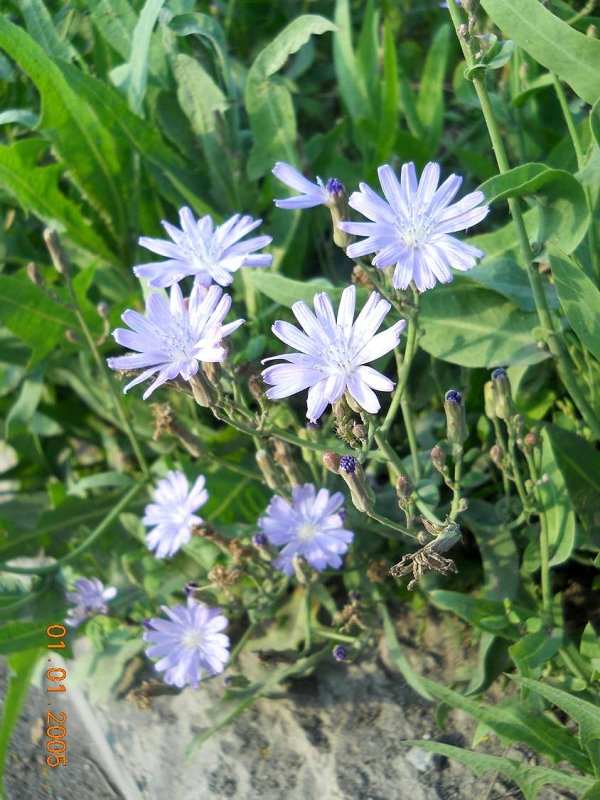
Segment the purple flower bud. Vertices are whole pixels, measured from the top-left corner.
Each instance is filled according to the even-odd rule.
[[[331,178],[327,179],[326,186],[326,190],[328,194],[333,196],[338,195],[345,192],[344,187],[342,183],[336,178]]]
[[[346,660],[348,653],[347,648],[343,645],[337,645],[332,649],[332,654],[335,660],[339,662],[342,662]]]
[[[497,368],[492,372],[491,376],[492,380],[495,380],[506,377],[506,373],[505,369],[501,368]]]
[[[463,398],[461,393],[456,390],[452,389],[448,390],[445,396],[445,401],[450,403],[457,404],[462,403]]]
[[[342,456],[340,460],[340,469],[351,475],[355,473],[357,466],[357,459],[353,456]]]
[[[227,688],[231,687],[233,683],[232,677],[230,676],[225,676],[223,679],[223,685],[226,689]]]
[[[193,595],[195,591],[200,587],[196,582],[188,581],[184,587],[183,591],[186,597]]]
[[[260,532],[255,534],[254,534],[252,538],[252,542],[255,547],[265,547],[268,543],[268,539],[265,533]]]
[[[353,602],[357,602],[360,600],[361,596],[360,592],[356,590],[350,590],[348,595],[350,600]]]

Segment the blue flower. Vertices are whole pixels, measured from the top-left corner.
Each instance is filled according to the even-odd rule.
[[[258,520],[258,524],[272,545],[283,547],[272,564],[290,577],[294,572],[293,560],[295,556],[303,559],[311,566],[319,571],[328,567],[339,568],[342,564],[341,555],[345,553],[353,537],[353,533],[345,528],[340,510],[345,498],[338,492],[331,495],[326,489],[321,489],[317,492],[313,483],[293,487],[291,503],[280,495],[273,497],[263,517]]]
[[[107,603],[116,596],[117,590],[113,587],[104,588],[103,583],[97,578],[80,578],[75,581],[75,590],[67,593],[66,597],[69,602],[76,604],[74,608],[70,609],[66,618],[66,623],[75,628],[91,616],[98,614],[106,614],[108,610]]]
[[[170,471],[165,478],[159,481],[153,495],[154,502],[146,506],[142,522],[150,529],[147,535],[148,548],[155,551],[155,555],[160,558],[173,555],[190,540],[193,528],[202,523],[203,519],[194,513],[208,501],[208,493],[205,488],[205,478],[200,474],[190,491],[187,477],[180,471]]]
[[[273,255],[253,253],[271,243],[272,237],[267,235],[259,236],[243,241],[239,241],[260,225],[262,220],[236,214],[222,224],[215,227],[212,219],[208,215],[196,220],[191,210],[184,206],[179,212],[181,230],[164,220],[162,224],[172,241],[143,237],[139,238],[139,244],[154,253],[167,257],[167,261],[147,263],[134,267],[135,276],[148,278],[150,286],[159,288],[168,287],[188,276],[194,276],[196,282],[206,287],[214,282],[227,287],[233,280],[233,273],[241,267],[270,267]]]
[[[162,606],[163,611],[169,619],[151,618],[145,628],[143,639],[152,645],[145,651],[149,657],[159,659],[155,666],[156,670],[164,673],[165,683],[181,688],[187,685],[197,688],[203,675],[213,676],[222,672],[229,658],[229,638],[221,632],[228,626],[228,621],[219,608],[209,608],[189,596],[186,605],[177,605],[172,607]]]
[[[262,372],[263,381],[270,386],[266,393],[268,399],[280,399],[309,388],[307,403],[307,417],[313,423],[321,416],[328,404],[338,401],[347,391],[362,408],[371,413],[377,413],[381,405],[373,390],[391,392],[394,386],[392,380],[365,364],[378,358],[396,347],[406,323],[402,320],[383,332],[375,334],[392,306],[373,292],[354,322],[356,291],[353,285],[343,291],[336,319],[331,300],[325,292],[314,296],[315,315],[302,300],[292,305],[292,310],[303,329],[303,333],[286,321],[276,321],[271,329],[279,339],[300,351],[270,358],[262,362],[280,359],[288,362],[269,367]]]
[[[345,232],[366,238],[349,246],[345,251],[350,258],[358,258],[374,252],[373,265],[382,269],[395,265],[392,282],[396,289],[406,289],[412,280],[420,293],[433,287],[437,282],[446,283],[452,280],[451,268],[463,271],[470,270],[485,253],[449,234],[471,227],[484,219],[489,210],[480,191],[469,193],[456,203],[451,203],[462,183],[462,178],[451,174],[439,188],[440,166],[431,161],[425,167],[419,181],[413,163],[403,164],[400,182],[389,165],[379,166],[378,175],[387,202],[383,200],[365,183],[360,183],[360,191],[352,193],[348,204],[372,222],[339,222],[339,228]]]
[[[145,316],[131,309],[123,312],[122,319],[132,330],[118,328],[112,334],[117,342],[135,352],[123,356],[108,358],[107,363],[110,368],[118,370],[145,370],[124,387],[124,392],[157,373],[156,380],[144,391],[143,400],[147,399],[154,390],[166,382],[180,376],[185,380],[190,380],[198,371],[201,362],[223,362],[227,356],[221,341],[244,323],[242,319],[223,325],[223,320],[231,306],[231,298],[218,286],[213,285],[207,290],[198,285],[194,285],[189,300],[184,300],[178,284],[171,287],[170,302],[160,293],[151,293],[147,300]]]
[[[302,209],[322,205],[329,207],[333,204],[338,196],[344,193],[344,186],[337,178],[330,178],[324,185],[322,180],[318,177],[316,183],[311,182],[292,166],[284,162],[277,162],[271,173],[283,183],[301,193],[299,196],[283,199],[275,199],[275,205],[280,209]]]

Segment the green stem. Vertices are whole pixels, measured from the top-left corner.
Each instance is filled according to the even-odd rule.
[[[91,546],[104,532],[116,518],[128,505],[133,498],[140,490],[145,485],[146,481],[142,480],[132,487],[122,498],[107,516],[85,540],[81,544],[68,554],[50,564],[27,568],[14,566],[4,563],[0,563],[0,572],[7,572],[17,574],[21,574],[44,575],[53,573],[57,571],[64,565],[71,562],[91,547]]]
[[[383,424],[380,429],[383,433],[387,433],[394,421],[399,406],[403,397],[409,379],[410,369],[414,355],[416,351],[418,334],[418,306],[419,296],[417,292],[413,290],[413,297],[416,309],[415,313],[409,318],[408,323],[407,342],[404,356],[398,371],[398,381],[393,395],[392,400]],[[395,351],[396,360],[398,365],[399,357]]]
[[[555,73],[551,73],[554,86],[574,149],[579,170],[583,169],[585,162],[585,156],[573,117],[569,108],[567,99],[563,87]],[[591,218],[587,233],[591,261],[595,274],[600,276],[600,265],[598,259],[598,245],[594,217],[594,205],[591,192],[589,186],[583,184],[583,188],[587,207]]]
[[[419,456],[418,446],[410,408],[406,399],[401,400],[401,409],[412,459],[415,483],[421,479],[421,466]]]
[[[412,539],[417,539],[417,535],[409,531],[403,526],[386,517],[379,514],[372,510],[367,510],[366,512],[368,516],[381,524],[394,530]]]
[[[459,511],[460,497],[460,482],[462,473],[463,455],[463,449],[462,444],[454,447],[454,476],[452,486],[453,497],[449,516],[452,521],[455,521]]]
[[[564,385],[595,437],[600,439],[600,423],[578,385],[561,335],[557,332],[547,303],[541,276],[537,269],[518,200],[510,197],[508,201],[510,213],[514,223],[521,253],[524,261],[527,266],[526,270],[541,327],[546,331],[549,350],[556,360],[559,375]],[[483,75],[477,74],[472,81],[479,100],[490,138],[500,174],[508,172],[510,167],[500,130],[485,84]],[[469,46],[462,37],[458,37],[468,67],[472,68],[476,63],[474,56]],[[450,1],[448,8],[456,29],[462,22],[459,10],[454,3]]]
[[[308,654],[312,647],[311,613],[312,607],[311,587],[309,583],[305,588],[304,603],[304,628],[305,636],[303,648],[303,653]]]
[[[526,452],[526,458],[533,483],[535,499],[538,507],[538,511],[540,522],[540,565],[542,600],[542,613],[546,624],[551,624],[553,616],[552,601],[550,555],[548,521],[542,497],[541,496],[538,483],[540,477],[532,455]]]

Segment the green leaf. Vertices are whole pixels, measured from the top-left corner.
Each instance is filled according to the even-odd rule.
[[[464,696],[448,688],[441,686],[426,678],[421,678],[428,691],[437,699],[454,708],[460,709],[490,728],[504,741],[512,743],[518,741],[532,747],[535,751],[548,757],[554,762],[566,759],[577,768],[589,773],[590,767],[589,759],[574,740],[570,732],[549,717],[539,714],[535,714],[525,708],[516,701],[511,704],[496,705],[492,706]]]
[[[325,291],[334,302],[339,300],[345,287],[334,287],[326,278],[316,278],[309,281],[296,281],[280,275],[260,270],[247,270],[246,276],[253,287],[270,299],[284,306],[291,307],[296,301],[303,300],[311,306],[316,293]],[[367,295],[366,290],[358,290],[357,299],[360,303]]]
[[[5,435],[8,440],[10,436],[12,426],[22,427],[27,425],[32,419],[41,399],[43,387],[43,369],[38,368],[30,373],[27,379],[23,381],[19,395],[6,417],[5,424]]]
[[[572,694],[542,682],[519,676],[513,676],[515,680],[523,687],[539,694],[552,704],[557,706],[572,718],[579,725],[579,738],[583,747],[594,750],[593,745],[600,740],[600,716],[597,705],[582,699]],[[600,773],[600,760],[596,759],[594,763],[597,773]]]
[[[555,460],[553,449],[553,442],[545,427],[541,435],[542,447],[541,474],[545,476],[539,486],[544,516],[548,529],[548,535],[550,551],[550,566],[554,566],[565,562],[571,554],[575,545],[575,536],[576,532],[575,517],[563,476]]]
[[[33,284],[23,275],[0,275],[0,321],[13,333],[29,345],[32,350],[30,365],[38,363],[61,343],[65,342],[65,333],[68,328],[76,329],[78,324],[73,312],[60,306],[47,296],[41,288]]]
[[[549,254],[552,272],[559,300],[567,319],[583,345],[600,361],[600,292],[595,283],[577,266],[570,259],[566,258],[551,250]]]
[[[50,139],[65,163],[71,167],[70,177],[88,199],[107,220],[123,231],[127,230],[127,217],[124,199],[125,187],[121,178],[123,170],[123,152],[118,140],[110,134],[98,116],[96,109],[85,102],[73,89],[62,70],[78,70],[63,62],[61,67],[48,58],[42,49],[33,39],[3,16],[0,20],[0,45],[35,83],[42,98],[42,112],[39,130]]]
[[[509,652],[516,665],[521,673],[527,675],[530,670],[535,670],[547,664],[564,644],[564,631],[560,629],[555,629],[550,632],[542,630],[527,634],[509,648]]]
[[[450,25],[443,25],[436,32],[428,50],[420,81],[416,109],[420,120],[426,132],[427,145],[434,153],[437,149],[441,133],[444,115],[444,83],[447,66],[450,38]]]
[[[560,246],[565,252],[570,253],[576,248],[585,235],[590,221],[590,217],[583,188],[574,176],[565,170],[552,169],[541,163],[528,163],[491,178],[479,187],[490,204],[513,197],[535,196],[539,215],[536,239],[542,244],[550,240]]]
[[[512,259],[503,257],[498,258],[486,257],[478,264],[476,268],[461,275],[461,280],[475,283],[497,292],[513,302],[520,309],[526,311],[535,311],[536,307],[528,277],[525,270]],[[558,307],[558,300],[553,287],[547,283],[545,288],[549,307],[554,308]]]
[[[30,129],[32,129],[36,127],[39,121],[38,115],[34,112],[27,109],[8,109],[0,113],[0,125],[9,124],[19,124]]]
[[[254,143],[247,163],[247,175],[253,181],[268,173],[278,159],[292,163],[296,162],[296,124],[294,108],[290,91],[281,80],[273,77],[285,64],[289,56],[297,52],[309,39],[311,35],[319,35],[335,29],[334,25],[323,17],[315,15],[303,15],[292,22],[269,44],[259,54],[249,70],[245,93],[245,101],[254,139]]]
[[[131,52],[132,40],[132,34],[137,22],[136,15],[127,0],[87,0],[87,5],[91,18],[103,37],[117,52],[123,59],[128,60]]]
[[[499,294],[479,287],[459,276],[450,284],[436,287],[435,291],[424,293],[421,303],[420,326],[424,332],[420,343],[424,350],[437,358],[467,367],[494,367],[498,365],[520,362],[534,363],[544,357],[536,347],[532,332],[537,323],[537,317],[519,310]]]
[[[4,785],[4,776],[7,763],[8,749],[12,733],[19,719],[22,707],[28,695],[30,682],[36,666],[42,655],[40,648],[36,648],[11,655],[8,660],[10,675],[8,685],[4,699],[2,718],[0,722],[0,794]]]
[[[116,86],[126,93],[131,110],[140,117],[142,109],[146,88],[148,72],[150,42],[153,29],[165,0],[146,0],[133,32],[131,47],[131,55],[128,62],[114,69],[110,75]]]
[[[538,62],[550,71],[555,73],[563,80],[586,102],[592,104],[600,97],[600,40],[580,33],[546,9],[539,0],[521,0],[517,3],[512,0],[481,0],[481,5],[507,38],[512,39]]]
[[[380,163],[387,159],[394,143],[398,126],[399,104],[399,94],[398,69],[394,36],[392,28],[387,19],[384,24],[383,35],[383,78],[381,84],[381,101],[380,105],[376,162]]]
[[[485,631],[499,635],[513,640],[517,638],[519,633],[507,616],[507,612],[502,602],[475,598],[461,593],[444,590],[433,590],[430,594],[430,599],[434,606],[442,610],[452,612],[471,625]]]
[[[355,122],[361,118],[372,116],[372,109],[368,94],[365,76],[361,69],[352,44],[352,24],[348,0],[336,0],[334,16],[335,27],[329,28],[336,31],[333,38],[333,56],[336,75],[340,95],[351,119]]]
[[[595,538],[596,544],[600,543],[600,462],[595,446],[574,433],[553,425],[546,425],[546,433],[551,445],[553,455],[564,479],[571,503],[582,520],[583,524]]]
[[[60,38],[53,23],[51,15],[42,0],[20,0],[19,8],[25,20],[27,31],[36,42],[41,45],[48,55],[53,58],[68,61],[77,58],[77,53],[70,43],[65,41]]]
[[[495,70],[500,69],[511,59],[514,49],[514,42],[511,40],[501,41],[493,34],[489,34],[479,37],[488,43],[488,48],[474,66],[465,70],[465,78],[472,80],[478,71]]]
[[[591,132],[594,140],[597,146],[600,147],[600,98],[594,105],[590,113],[589,118]]]
[[[581,796],[580,800],[600,800],[600,781],[597,781]]]
[[[17,621],[4,623],[0,627],[0,655],[5,655],[22,651],[35,649],[38,654],[45,651],[46,643],[45,634],[46,626],[57,620],[29,620],[25,621]]]
[[[562,786],[577,792],[582,792],[591,787],[592,783],[591,779],[568,774],[560,771],[543,767],[532,767],[523,761],[466,750],[460,747],[427,740],[409,740],[404,744],[416,747],[445,756],[450,759],[454,759],[468,767],[480,777],[490,772],[502,774],[517,784],[524,796],[525,800],[536,800],[542,787],[549,785]]]
[[[116,258],[103,237],[98,235],[83,214],[80,206],[69,199],[60,191],[59,184],[65,168],[59,164],[52,164],[45,166],[37,166],[37,162],[48,149],[47,143],[40,139],[32,138],[18,141],[9,147],[0,146],[0,181],[4,187],[26,211],[33,213],[47,225],[61,233],[65,232],[72,242],[109,261],[114,262]]]

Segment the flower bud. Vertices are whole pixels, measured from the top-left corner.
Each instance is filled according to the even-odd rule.
[[[44,280],[41,274],[37,268],[34,262],[28,262],[26,269],[27,276],[32,283],[42,288],[45,285]]]
[[[288,443],[283,440],[276,437],[271,437],[270,441],[274,449],[274,461],[284,472],[291,486],[295,486],[302,483],[293,456],[292,451]]]
[[[217,394],[214,387],[209,381],[202,369],[199,369],[197,373],[191,378],[189,382],[191,386],[194,398],[198,405],[202,407],[211,407],[216,404]]]
[[[357,509],[364,513],[371,509],[373,504],[372,493],[367,483],[362,466],[358,460],[352,456],[344,456],[340,459],[339,468],[339,473],[350,489],[352,502]]]
[[[248,388],[250,393],[253,398],[259,402],[263,401],[265,398],[265,388],[264,384],[260,375],[256,374],[252,374],[248,380]]]
[[[268,545],[268,539],[265,533],[260,532],[252,535],[252,543],[255,547],[260,548],[264,547]]]
[[[445,468],[445,455],[442,449],[438,443],[432,449],[430,455],[431,460],[433,465],[435,469],[442,473],[444,472]]]
[[[484,385],[484,412],[486,417],[492,421],[496,419],[495,402],[495,396],[492,381],[487,381]]]
[[[53,264],[58,273],[67,277],[70,273],[70,262],[63,248],[58,235],[56,231],[50,228],[46,228],[43,233],[43,237],[51,258]]]
[[[492,371],[492,385],[495,403],[495,412],[497,417],[504,420],[508,420],[515,412],[514,402],[513,404],[510,382],[507,374],[504,369],[500,368]]]
[[[352,429],[352,433],[354,437],[361,441],[365,441],[367,437],[367,432],[366,428],[363,424],[355,423]]]
[[[398,500],[398,504],[401,509],[406,509],[410,503],[411,497],[414,490],[414,486],[408,477],[402,475],[398,477],[396,484],[396,492]]]
[[[327,470],[335,474],[339,474],[340,469],[339,468],[341,459],[339,455],[335,453],[331,452],[327,452],[323,454],[323,464]]]
[[[446,393],[445,398],[444,407],[446,415],[447,427],[447,440],[454,445],[462,445],[468,437],[468,431],[462,393],[452,389]]]
[[[525,447],[532,450],[539,445],[539,437],[537,432],[534,428],[525,435],[524,439],[524,443]]]
[[[342,662],[346,660],[348,653],[347,648],[343,645],[340,644],[335,646],[332,651],[333,658],[338,662]]]
[[[335,244],[342,249],[348,247],[352,240],[352,237],[338,227],[338,223],[349,219],[349,212],[348,199],[343,185],[337,178],[329,178],[326,183],[325,187],[328,198],[326,205],[329,209],[331,214],[333,230],[333,239]]]
[[[255,459],[268,487],[275,491],[279,491],[281,482],[274,463],[266,449],[258,449],[255,455]]]
[[[500,468],[502,468],[502,466],[504,455],[502,449],[499,445],[495,444],[491,448],[489,453],[490,457],[494,464]]]

